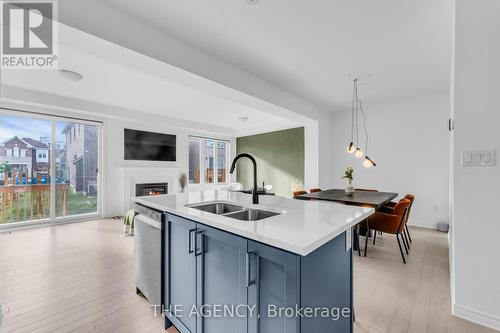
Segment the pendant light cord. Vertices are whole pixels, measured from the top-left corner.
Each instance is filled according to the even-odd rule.
[[[358,81],[356,78],[354,81],[355,105],[355,109],[356,127],[356,145],[358,149],[359,147],[359,110],[358,106],[359,101],[358,96]]]
[[[354,86],[352,98],[351,109],[351,142],[354,142],[354,112],[356,100],[355,90],[356,80],[355,78],[354,82]]]
[[[368,142],[369,136],[368,138],[368,133],[366,125],[367,118],[363,108],[363,103],[361,100],[357,100],[359,101],[359,107],[364,119],[363,125],[366,138],[365,149],[365,155],[368,155]]]

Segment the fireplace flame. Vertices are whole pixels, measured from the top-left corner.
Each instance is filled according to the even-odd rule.
[[[154,191],[149,191],[148,195],[151,196],[160,195],[161,193],[162,192]]]

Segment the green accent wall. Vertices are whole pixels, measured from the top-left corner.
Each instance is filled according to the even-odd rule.
[[[263,181],[273,186],[272,192],[280,196],[291,197],[294,189],[303,188],[304,178],[304,127],[297,128],[243,137],[237,138],[237,153],[248,153],[255,157],[257,164],[258,185],[261,186]],[[251,187],[253,184],[253,170],[252,163],[247,159],[240,159],[237,165],[237,181],[241,183],[246,187]]]

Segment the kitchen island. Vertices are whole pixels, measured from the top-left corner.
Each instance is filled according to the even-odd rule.
[[[162,276],[161,301],[166,316],[165,323],[166,328],[174,325],[181,333],[224,332],[233,333],[352,332],[352,272],[351,227],[373,214],[372,208],[354,207],[328,202],[295,200],[272,196],[262,196],[258,205],[253,205],[251,195],[236,192],[218,191],[211,190],[168,195],[134,198],[135,203],[164,213],[162,221]]]

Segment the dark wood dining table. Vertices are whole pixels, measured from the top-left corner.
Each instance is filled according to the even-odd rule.
[[[322,191],[300,195],[296,197],[297,199],[308,200],[320,200],[340,202],[351,205],[367,207],[371,207],[377,210],[398,196],[398,193],[386,192],[365,191],[359,190],[355,191],[352,195],[346,195],[345,190],[343,189],[329,189]]]
[[[296,197],[296,199],[307,200],[318,200],[338,202],[348,205],[360,206],[373,208],[377,210],[398,196],[398,193],[389,192],[369,191],[357,190],[350,195],[346,194],[344,189],[329,189],[322,191],[300,195]],[[367,250],[368,238],[370,234],[369,231],[368,220],[365,233],[369,235],[365,239],[365,248],[364,255],[366,258]],[[354,246],[354,250],[357,250],[360,255],[359,241],[356,235]],[[355,229],[357,236],[360,233],[359,224]]]

